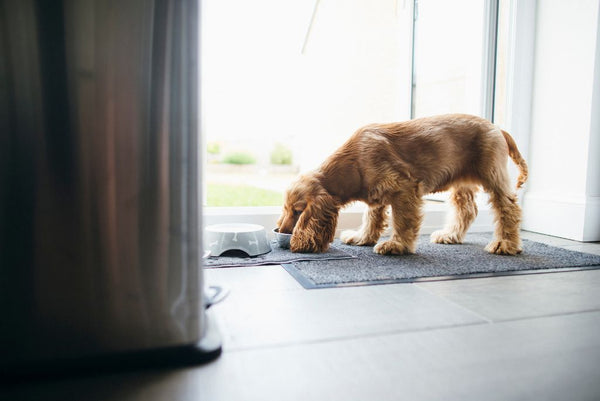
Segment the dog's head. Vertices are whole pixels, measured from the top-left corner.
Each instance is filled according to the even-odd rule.
[[[291,233],[290,248],[292,252],[309,252],[316,253],[326,251],[334,238],[339,209],[338,203],[326,190],[314,175],[306,175],[301,177],[288,188],[285,195],[284,205],[282,214],[277,224],[281,233]]]

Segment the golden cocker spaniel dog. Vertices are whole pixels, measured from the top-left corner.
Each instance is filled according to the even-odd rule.
[[[422,195],[451,189],[451,201],[454,211],[445,228],[432,234],[431,241],[435,243],[453,244],[462,242],[469,227],[477,215],[475,194],[481,186],[490,196],[490,203],[495,215],[495,238],[485,248],[490,253],[514,255],[522,251],[519,231],[521,212],[515,192],[511,189],[507,167],[507,156],[511,158],[520,171],[517,189],[527,180],[527,166],[512,137],[487,120],[471,115],[451,114],[410,120],[406,122],[368,125],[359,129],[315,171],[302,176],[286,191],[283,212],[277,224],[281,233],[291,233],[290,249],[294,252],[325,252],[333,240],[339,211],[345,205],[354,201],[364,201],[368,206],[359,231],[344,231],[340,237],[344,243],[354,245],[376,245],[374,251],[381,254],[399,254],[414,253],[422,219]],[[380,236],[387,227],[387,206],[391,206],[392,233],[390,239],[377,244]]]

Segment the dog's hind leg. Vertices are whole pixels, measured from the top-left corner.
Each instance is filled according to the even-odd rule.
[[[475,195],[478,189],[476,186],[471,186],[465,185],[463,186],[457,186],[452,189],[450,200],[453,208],[444,229],[436,231],[432,233],[430,239],[432,243],[449,244],[457,244],[462,243],[467,231],[477,215],[478,211],[475,199]]]
[[[517,202],[517,195],[511,191],[508,181],[508,174],[503,171],[497,185],[493,185],[485,188],[490,195],[490,202],[495,216],[495,238],[486,246],[485,250],[491,253],[507,255],[514,255],[522,252],[522,248],[520,236],[521,209]]]
[[[340,239],[343,242],[350,245],[372,245],[376,244],[380,236],[387,227],[387,216],[386,212],[387,206],[381,205],[377,205],[375,206],[371,206],[364,212],[361,226],[358,231],[351,230],[347,230],[341,233]]]
[[[397,192],[391,200],[393,230],[392,237],[388,240],[378,244],[374,248],[374,252],[381,254],[404,254],[415,253],[417,241],[423,217],[422,209],[423,201],[420,193]]]

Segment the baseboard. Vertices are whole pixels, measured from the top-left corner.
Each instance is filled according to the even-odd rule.
[[[430,203],[425,205],[424,210],[424,218],[420,232],[423,236],[429,234],[444,227],[451,207],[448,203],[443,203]],[[364,207],[357,207],[345,211],[340,214],[336,236],[339,236],[342,230],[359,228],[362,222],[362,218]],[[479,210],[478,215],[468,232],[486,232],[493,231],[493,216],[489,207],[485,202],[478,205]],[[390,234],[390,228],[385,234]]]
[[[529,231],[585,242],[600,241],[600,197],[575,197],[557,196],[552,194],[536,193],[526,193],[523,202],[523,221],[522,228]]]
[[[234,207],[230,208],[204,208],[203,226],[222,223],[249,223],[262,225],[266,228],[269,236],[273,237],[272,228],[274,228],[281,213],[281,207]],[[438,202],[440,203],[427,203],[424,208],[424,220],[421,229],[421,234],[429,234],[443,227],[446,221],[450,206],[448,203]],[[345,230],[359,228],[362,222],[363,212],[366,206],[361,203],[357,203],[341,211],[338,221],[336,236]],[[486,232],[493,231],[493,216],[486,202],[482,200],[478,205],[479,214],[468,232]]]

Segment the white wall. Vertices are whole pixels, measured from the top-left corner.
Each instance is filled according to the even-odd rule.
[[[577,240],[590,241],[600,241],[600,177],[599,170],[600,146],[600,79],[599,0],[564,1],[560,0],[538,0],[537,5],[531,119],[528,162],[530,167],[529,181],[523,204],[524,212],[523,229]]]

